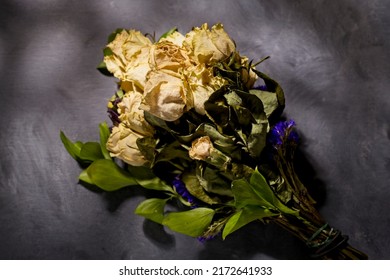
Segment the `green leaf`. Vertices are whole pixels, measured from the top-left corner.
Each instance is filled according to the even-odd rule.
[[[155,149],[157,142],[157,141],[155,138],[151,137],[144,137],[142,138],[138,138],[136,142],[138,148],[144,157],[150,162],[154,162],[155,156]]]
[[[209,136],[213,143],[214,147],[218,149],[218,150],[234,159],[241,160],[241,151],[240,147],[237,146],[233,139],[233,137],[229,137],[220,133],[214,126],[208,124],[204,124],[203,128],[204,134],[205,135]]]
[[[253,206],[246,206],[238,211],[230,217],[225,226],[222,234],[222,238],[224,239],[230,234],[251,222],[258,219],[260,220],[266,217],[274,216],[278,214],[276,214],[267,209],[261,207]]]
[[[117,93],[113,96],[116,97],[114,96],[121,98],[123,98],[124,95],[124,91],[122,89],[119,89],[115,92]]]
[[[256,169],[253,173],[250,179],[250,184],[253,188],[254,191],[257,195],[265,200],[271,204],[283,213],[288,214],[297,215],[298,211],[292,209],[283,204],[276,196],[267,182],[263,175]]]
[[[106,191],[114,191],[120,189],[124,187],[138,184],[136,180],[127,172],[116,165],[114,161],[107,159],[98,159],[89,166],[86,171],[91,182],[95,185]]]
[[[99,143],[95,142],[91,142],[83,143],[79,141],[75,142],[74,143],[67,138],[65,134],[61,131],[60,133],[60,137],[63,144],[66,149],[71,156],[81,164],[88,164],[94,161],[95,160],[103,158]]]
[[[81,142],[81,141],[77,141],[73,144],[78,148],[76,149],[80,149],[81,151],[81,149],[84,144],[84,143]]]
[[[226,100],[228,105],[234,107],[243,105],[242,104],[242,100],[240,96],[234,91],[227,92],[224,96]]]
[[[253,116],[251,111],[244,107],[240,106],[241,107],[235,107],[234,110],[235,113],[237,118],[239,127],[244,127],[242,128],[248,127],[252,124],[257,122],[256,121]]]
[[[206,101],[204,106],[208,116],[216,124],[221,127],[224,127],[228,125],[229,121],[229,116],[230,114],[229,107],[223,104],[216,104],[209,102]]]
[[[106,147],[106,144],[110,135],[110,131],[106,122],[104,122],[99,124],[100,143],[101,151],[105,159],[111,159],[111,157]]]
[[[167,145],[161,149],[156,157],[155,163],[162,162],[168,162],[175,159],[183,159],[189,161],[191,160],[188,154],[188,150],[185,150],[182,146],[178,141],[175,141]]]
[[[258,158],[260,155],[266,144],[266,139],[267,131],[269,126],[267,117],[265,113],[263,104],[259,97],[253,94],[239,90],[235,90],[223,95],[227,103],[232,108],[232,112],[234,112],[234,117],[231,118],[235,130],[241,141],[246,147],[250,155],[254,158]]]
[[[192,141],[200,137],[205,136],[209,136],[212,142],[214,147],[215,147],[223,153],[230,155],[232,158],[239,159],[241,158],[240,149],[235,143],[232,136],[230,137],[223,134],[218,131],[215,126],[207,123],[201,123],[195,130],[195,132],[191,134],[182,136],[177,136],[181,143],[185,143],[189,146],[191,146]],[[188,159],[188,152],[186,149],[185,153]]]
[[[180,212],[173,212],[166,215],[161,223],[166,226],[172,230],[180,233],[194,237],[197,237],[203,234],[204,232],[209,226],[213,218],[215,211],[209,208],[196,208],[191,210]]]
[[[250,183],[245,179],[237,179],[239,180],[234,180],[232,183],[232,189],[235,200],[235,204],[236,208],[242,208],[248,205],[259,206],[271,209],[276,209],[276,207],[272,204],[267,201],[256,193]]]
[[[141,186],[144,188],[149,189],[160,191],[164,191],[168,192],[173,193],[173,191],[172,187],[166,184],[165,182],[155,175],[151,169],[147,167],[141,166],[130,166],[129,164],[128,169],[132,178]]]
[[[97,70],[102,74],[106,76],[112,77],[113,75],[112,73],[108,71],[106,64],[103,60],[97,67]]]
[[[126,29],[120,28],[119,28],[117,29],[108,36],[107,40],[107,44],[111,43],[115,38],[117,34],[121,33],[121,32]]]
[[[182,177],[182,181],[183,181],[186,187],[186,188],[191,195],[204,202],[211,205],[220,203],[221,201],[216,197],[212,197],[207,194],[201,185],[197,175],[191,173],[184,173]]]
[[[272,190],[268,184],[268,183],[262,174],[256,169],[252,174],[252,175],[249,182],[253,189],[256,194],[273,205],[275,204],[275,199],[277,199],[275,195]]]
[[[264,107],[262,101],[256,96],[247,92],[236,90],[236,93],[239,95],[243,102],[243,107],[245,107],[252,115],[256,121],[258,123],[267,122],[267,119],[264,111]]]
[[[285,105],[285,98],[283,90],[279,84],[274,80],[265,74],[255,69],[253,69],[254,72],[262,79],[263,79],[267,87],[268,91],[277,93],[276,94],[276,95],[280,109],[281,109],[280,112],[281,113]]]
[[[63,144],[65,148],[68,152],[75,160],[79,161],[80,160],[80,156],[81,146],[84,145],[80,142],[72,143],[74,142],[70,141],[62,131],[60,131],[60,137]]]
[[[83,145],[81,148],[79,157],[83,160],[86,161],[90,161],[92,162],[96,160],[104,158],[104,157],[101,150],[100,144],[96,142],[88,142],[84,144]]]
[[[255,90],[251,90],[249,91],[252,95],[253,94],[259,98],[262,102],[264,107],[264,111],[267,117],[268,119],[272,113],[279,107],[278,99],[277,98],[276,93],[267,91]]]
[[[233,194],[231,188],[231,182],[227,180],[222,175],[220,171],[209,167],[204,167],[201,171],[198,167],[197,177],[200,184],[208,193],[220,195],[228,197],[233,197]]]
[[[168,127],[167,122],[157,117],[146,111],[144,113],[144,117],[146,121],[154,127],[158,127],[163,129],[169,132],[172,132],[172,130]]]
[[[107,47],[103,49],[103,52],[104,56],[110,56],[114,54],[112,50],[108,47]]]
[[[256,169],[252,174],[250,178],[249,182],[245,179],[236,180],[232,182],[232,188],[235,199],[235,204],[237,208],[242,208],[248,205],[259,206],[273,210],[279,211],[286,214],[297,215],[299,214],[299,212],[288,207],[281,202],[276,196],[261,173]]]
[[[158,41],[159,41],[163,38],[165,38],[169,36],[175,32],[179,31],[178,30],[178,28],[176,27],[174,27],[168,31],[161,36]]]
[[[93,184],[93,183],[91,179],[88,174],[87,170],[85,169],[80,173],[79,178],[79,180],[88,184],[94,185]]]
[[[157,223],[161,224],[164,218],[164,208],[168,200],[169,199],[150,198],[152,199],[149,199],[145,200],[138,205],[135,211],[136,214],[144,217]]]
[[[225,99],[224,95],[230,91],[227,86],[224,86],[212,93],[209,98],[204,104],[205,111],[207,116],[220,128],[224,127],[229,124],[230,112],[229,107],[226,103],[226,99]]]
[[[260,156],[262,152],[266,145],[266,140],[268,125],[268,121],[267,123],[253,124],[252,125],[250,134],[247,140],[247,145],[249,154],[254,158],[256,158]]]
[[[285,204],[287,205],[293,198],[293,193],[291,189],[289,188],[284,179],[282,176],[278,176],[278,177],[269,181],[270,182],[270,186],[275,190],[275,192],[280,200]]]

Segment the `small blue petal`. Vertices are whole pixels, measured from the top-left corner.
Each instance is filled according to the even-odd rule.
[[[299,136],[297,132],[292,129],[296,124],[293,120],[288,120],[290,121],[283,121],[276,123],[269,133],[268,138],[268,143],[272,145],[273,147],[277,149],[286,142],[292,142],[297,143],[299,140]]]
[[[196,200],[188,191],[186,187],[184,182],[180,179],[180,175],[176,176],[172,182],[172,183],[175,188],[177,193],[187,201],[194,207],[192,208],[196,208]]]

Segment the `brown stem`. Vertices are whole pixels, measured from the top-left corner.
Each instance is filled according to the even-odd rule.
[[[353,247],[347,243],[347,237],[342,236],[340,232],[326,225],[321,228],[317,227],[311,222],[301,217],[289,216],[284,216],[282,215],[277,218],[273,219],[274,223],[286,230],[304,242],[307,246],[313,250],[313,258],[339,260],[339,259],[348,260],[368,259],[367,255]]]
[[[295,197],[295,208],[299,209],[302,216],[314,222],[320,227],[324,223],[323,219],[319,213],[314,206],[314,201],[308,193],[307,190],[296,175],[291,165],[286,162],[284,158],[280,158],[283,160],[278,166],[279,171],[281,175],[284,179],[288,187],[291,191]]]

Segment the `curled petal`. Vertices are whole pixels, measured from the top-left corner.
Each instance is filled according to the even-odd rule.
[[[196,61],[200,63],[212,64],[219,61],[223,60],[230,56],[235,50],[235,44],[229,36],[224,30],[222,24],[218,24],[213,26],[210,31],[206,23],[199,28],[195,28],[187,34],[183,44],[188,50],[192,58]]]
[[[111,50],[112,54],[104,56],[104,61],[109,71],[117,78],[123,81],[134,81],[138,87],[143,88],[145,83],[145,77],[150,68],[148,63],[149,59],[150,48],[152,45],[151,41],[138,31],[132,30],[124,30],[117,34],[114,40],[106,46]]]
[[[144,100],[140,108],[166,121],[174,121],[181,117],[185,111],[187,98],[187,91],[181,78],[174,75],[168,74],[162,71],[151,71],[148,76],[148,80],[145,86]]]
[[[203,136],[193,141],[191,149],[189,150],[189,154],[190,158],[197,160],[206,160],[210,155],[213,148],[213,146],[209,136]]]
[[[152,136],[154,132],[153,127],[145,120],[144,115],[144,111],[140,107],[142,100],[142,94],[134,91],[130,91],[125,94],[122,99],[120,103],[118,103],[118,113],[120,114],[119,119],[123,122],[125,122],[128,127],[135,132],[140,134],[144,136]]]
[[[112,132],[110,135],[106,145],[107,149],[112,157],[116,157],[131,165],[136,166],[141,166],[147,163],[147,161],[138,148],[136,141],[143,136],[133,132],[122,123],[117,126],[113,127]]]

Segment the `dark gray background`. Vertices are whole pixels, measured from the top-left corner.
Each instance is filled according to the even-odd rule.
[[[145,1],[59,1],[2,0],[0,8],[0,259],[307,259],[308,253],[300,242],[275,226],[256,223],[250,225],[223,241],[219,239],[201,245],[197,240],[171,232],[132,213],[146,193],[135,189],[126,189],[115,193],[107,194],[87,189],[77,183],[80,168],[66,152],[59,139],[59,130],[64,130],[70,138],[85,141],[98,139],[98,123],[107,120],[105,105],[115,89],[114,80],[101,75],[94,69],[102,58],[102,51],[108,34],[119,27],[132,28],[159,35],[175,25],[184,33],[204,22],[211,24],[222,21],[241,53],[255,60],[270,54],[271,58],[258,68],[279,81],[285,90],[287,103],[285,116],[295,120],[304,139],[302,146],[303,174],[310,185],[320,190],[320,210],[329,223],[350,236],[350,243],[367,253],[371,259],[390,259],[389,217],[390,209],[390,148],[389,106],[390,66],[390,1],[382,0],[360,1],[345,0],[335,1],[267,1]]]

